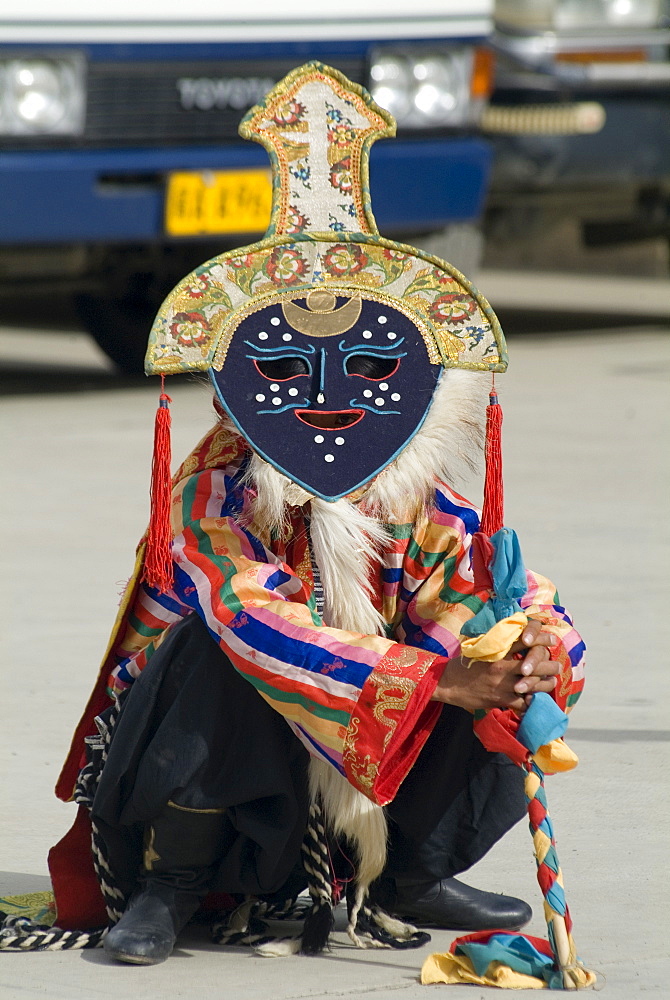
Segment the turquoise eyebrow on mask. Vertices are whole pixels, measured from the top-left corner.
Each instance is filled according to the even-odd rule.
[[[385,346],[372,344],[368,341],[350,346],[342,346],[346,343],[344,339],[339,342],[338,348],[342,353],[361,352],[370,354],[376,352],[386,352],[398,349],[404,342],[405,338],[403,337],[391,344]],[[400,357],[405,355],[396,355]]]
[[[283,344],[272,347],[263,347],[244,339],[244,344],[254,351],[265,354],[273,354],[279,357],[285,357],[294,354],[305,354],[309,356],[315,353],[316,349],[313,345],[303,348],[296,346]]]

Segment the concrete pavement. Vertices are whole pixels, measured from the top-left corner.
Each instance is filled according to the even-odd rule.
[[[669,492],[667,376],[670,369],[670,343],[661,325],[569,336],[511,338],[509,373],[498,381],[504,408],[507,523],[519,531],[527,564],[554,579],[590,646],[589,679],[567,737],[582,760],[577,772],[548,779],[548,793],[579,951],[585,963],[605,975],[607,997],[625,1000],[637,995],[668,996],[668,936],[668,697],[670,684],[667,666],[668,550],[667,499]],[[5,333],[5,380],[14,373],[23,391],[0,399],[3,414],[2,579],[4,693],[0,707],[3,788],[0,839],[1,893],[22,892],[47,887],[45,853],[70,824],[74,809],[55,800],[51,791],[72,730],[92,683],[136,541],[145,526],[155,386],[116,381],[89,343],[70,335],[48,372],[38,362],[18,362],[17,339]],[[190,997],[246,1000],[368,996],[381,1000],[414,998],[455,988],[419,986],[416,976],[429,950],[446,950],[454,933],[435,932],[432,945],[417,952],[358,952],[341,933],[336,948],[326,957],[262,960],[240,951],[217,948],[195,930],[166,965],[151,968],[110,966],[100,952],[0,955],[1,1000]],[[545,936],[529,833],[522,823],[467,876],[473,885],[525,896],[537,911],[528,932]],[[188,450],[210,424],[207,389],[184,380],[172,389],[175,461]],[[464,995],[489,998],[500,994],[495,990],[459,988]]]

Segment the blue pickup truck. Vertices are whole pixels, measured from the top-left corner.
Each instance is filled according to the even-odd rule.
[[[119,0],[96,11],[87,0],[71,0],[59,9],[49,0],[30,0],[0,15],[0,290],[23,283],[73,291],[86,328],[122,371],[138,371],[151,318],[164,294],[189,269],[216,253],[252,240],[265,231],[269,206],[268,160],[264,150],[237,137],[239,119],[290,69],[313,58],[336,67],[354,81],[364,84],[398,120],[398,139],[374,144],[371,160],[372,199],[380,231],[400,239],[417,237],[464,269],[471,268],[478,249],[478,229],[490,176],[491,152],[478,127],[491,84],[491,57],[485,44],[493,28],[493,0],[417,0],[410,6],[397,0],[313,0],[307,9],[259,0],[233,13],[221,0],[201,0],[193,12],[171,0]]]

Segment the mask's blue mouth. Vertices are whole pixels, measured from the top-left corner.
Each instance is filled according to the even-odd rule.
[[[365,414],[364,409],[353,409],[332,411],[305,409],[295,409],[295,415],[300,421],[312,427],[328,430],[335,430],[353,426],[359,422]]]

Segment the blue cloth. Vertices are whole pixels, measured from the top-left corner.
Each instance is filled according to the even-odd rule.
[[[490,630],[497,622],[492,601],[488,600],[474,617],[465,622],[461,629],[461,633],[469,638],[473,638],[484,634]]]
[[[553,959],[541,953],[525,935],[492,934],[487,942],[465,942],[456,946],[456,954],[463,954],[469,958],[477,975],[484,976],[491,962],[496,961],[511,968],[517,972],[543,979],[551,989],[563,989],[562,973],[556,968]]]
[[[522,610],[518,602],[525,595],[528,586],[527,577],[520,546],[516,532],[510,529],[502,528],[492,536],[491,541],[495,552],[491,568],[493,583],[492,601],[497,621],[499,621]]]
[[[531,703],[523,716],[517,732],[516,737],[531,753],[535,753],[542,746],[563,736],[568,726],[568,716],[559,707],[548,693],[541,692],[533,695]]]
[[[493,589],[490,600],[486,602],[479,612],[462,627],[462,634],[472,638],[483,634],[490,630],[497,622],[522,610],[519,601],[527,592],[527,577],[519,542],[515,531],[504,527],[492,536],[490,540],[495,552],[490,566],[493,582]]]

